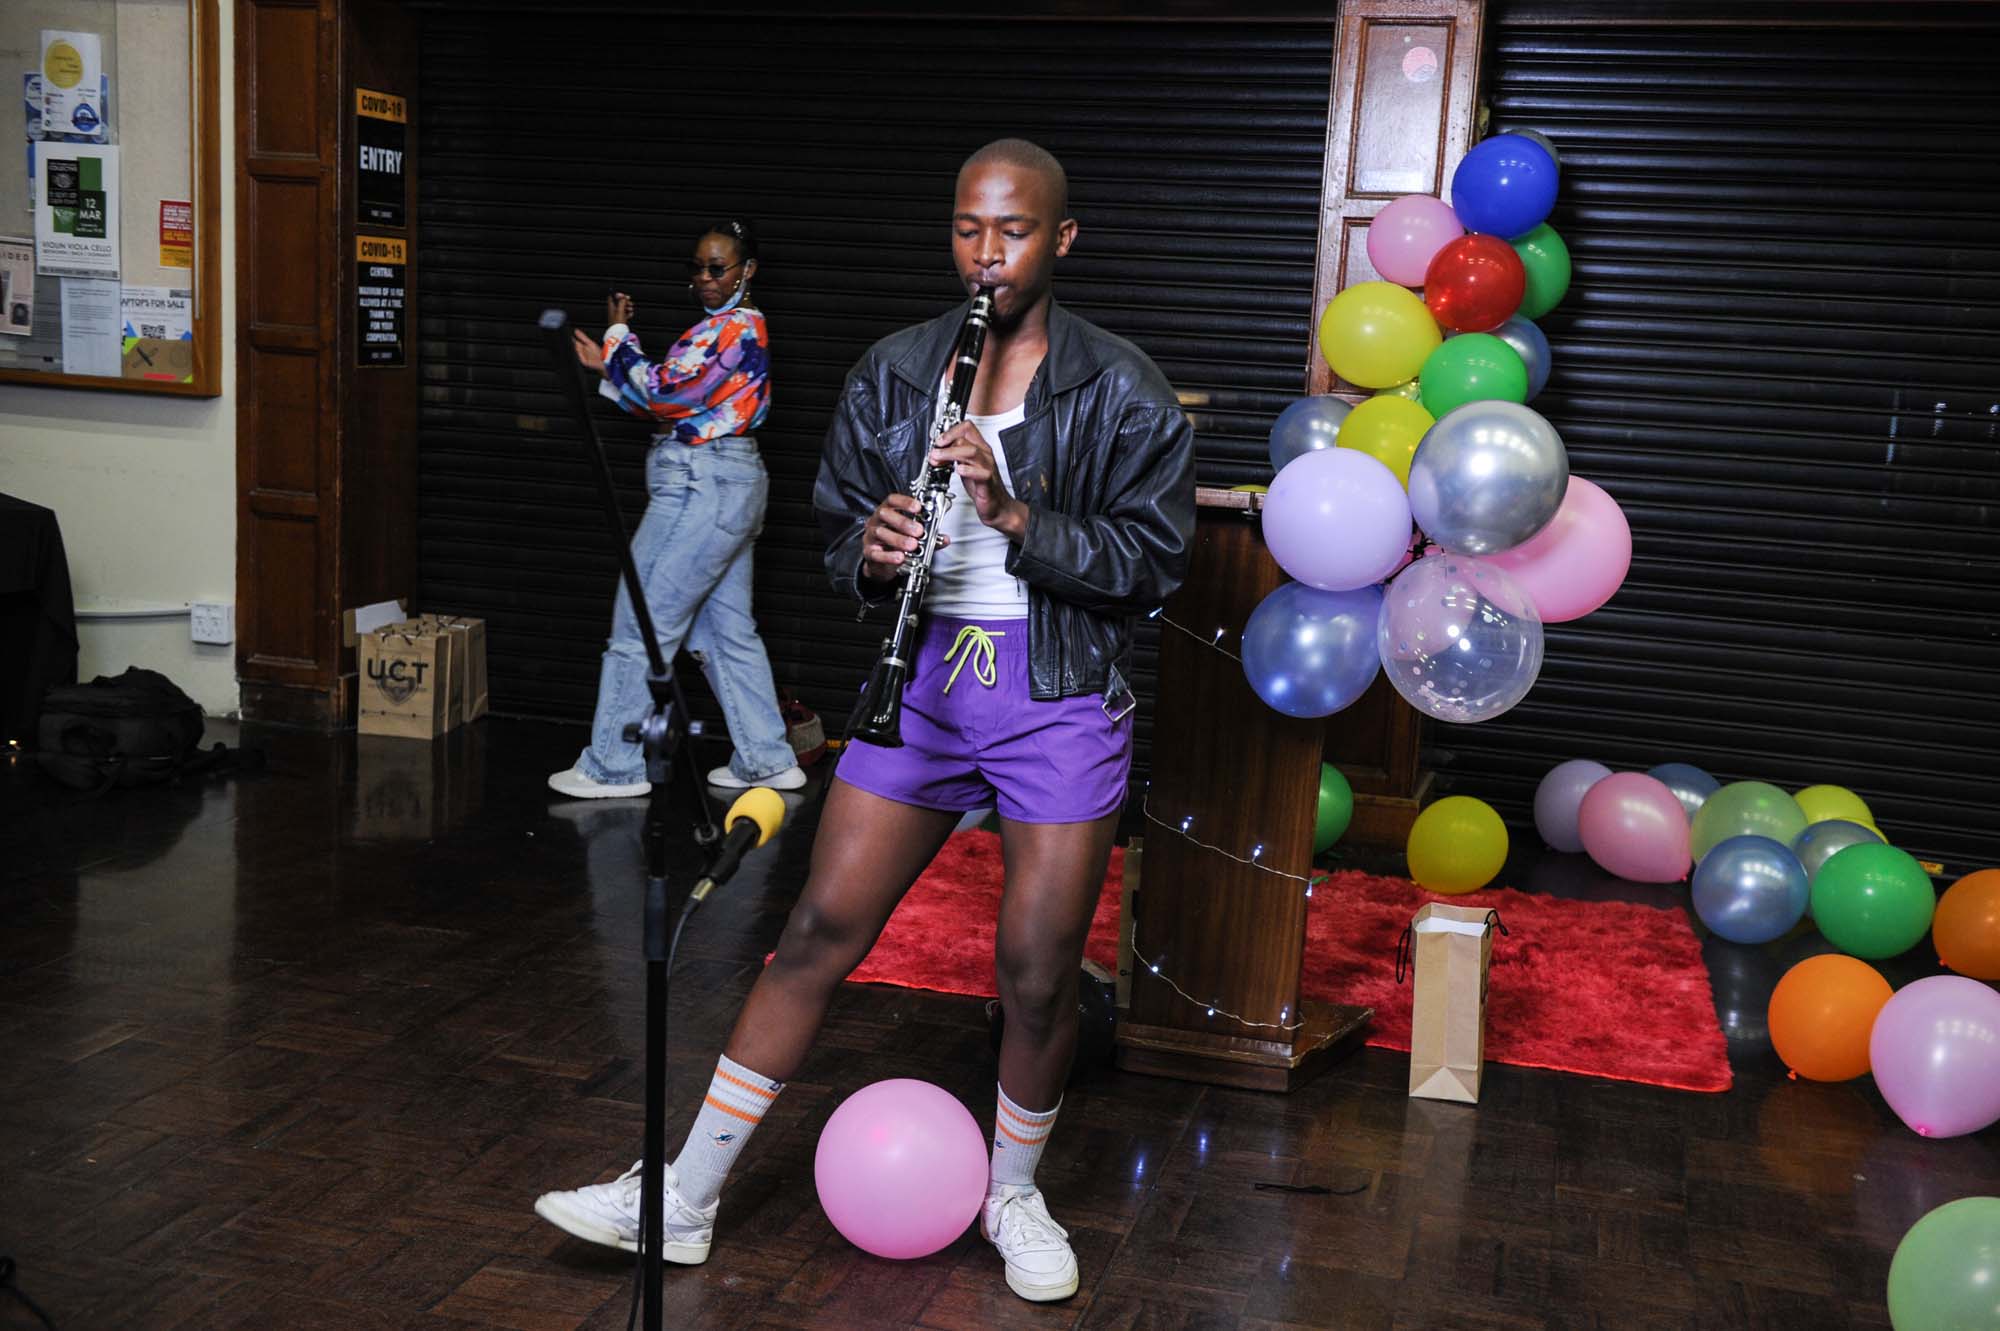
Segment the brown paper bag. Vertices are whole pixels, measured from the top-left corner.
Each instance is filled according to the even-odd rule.
[[[1476,1103],[1483,1069],[1484,1017],[1493,928],[1506,932],[1495,910],[1430,903],[1416,912],[1399,948],[1397,979],[1401,982],[1407,959],[1414,969],[1409,1096]]]
[[[454,714],[453,724],[475,719],[488,711],[485,623],[482,619],[434,613],[420,616],[418,621],[440,632],[448,632],[454,639],[454,659],[461,681],[459,692],[461,700]]]
[[[449,712],[452,656],[449,636],[424,631],[421,625],[408,622],[375,630],[357,643],[360,691],[357,722],[361,733],[428,739],[444,732],[453,720]]]

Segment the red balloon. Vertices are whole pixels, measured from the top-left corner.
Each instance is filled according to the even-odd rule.
[[[1526,275],[1520,256],[1504,239],[1485,233],[1470,233],[1448,242],[1433,258],[1426,272],[1423,292],[1425,303],[1441,326],[1457,332],[1482,332],[1494,330],[1516,312],[1524,296]]]

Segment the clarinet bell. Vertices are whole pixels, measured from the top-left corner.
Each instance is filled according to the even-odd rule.
[[[907,676],[907,664],[885,653],[872,668],[857,714],[857,721],[850,731],[850,738],[887,748],[901,747],[900,724],[903,691]]]

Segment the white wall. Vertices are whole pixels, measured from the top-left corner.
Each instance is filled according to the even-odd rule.
[[[59,518],[78,610],[178,606],[193,600],[235,601],[236,489],[235,444],[235,215],[233,3],[220,3],[221,309],[209,313],[222,327],[222,396],[215,399],[183,399],[0,384],[0,491],[53,509]],[[186,618],[80,622],[81,679],[138,665],[167,674],[212,715],[232,715],[238,708],[233,646],[195,645]],[[7,164],[19,168],[18,150]]]

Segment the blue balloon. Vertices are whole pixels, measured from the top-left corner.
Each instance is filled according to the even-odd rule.
[[[1531,140],[1517,134],[1502,134],[1484,140],[1466,154],[1454,172],[1449,203],[1467,230],[1492,234],[1511,240],[1539,226],[1551,212],[1557,192],[1558,168],[1546,150]]]
[[[1371,586],[1347,591],[1324,591],[1293,581],[1274,589],[1251,614],[1243,636],[1242,662],[1249,684],[1266,703],[1285,715],[1302,718],[1328,716],[1352,704],[1371,685],[1381,666],[1376,647],[1376,625],[1382,600],[1381,589]]]
[[[1274,472],[1282,470],[1287,463],[1307,452],[1335,447],[1341,424],[1352,409],[1350,404],[1337,396],[1323,395],[1303,398],[1288,405],[1275,421],[1270,434],[1270,457]]]
[[[1782,936],[1802,920],[1810,897],[1806,872],[1795,854],[1784,844],[1765,836],[1741,835],[1720,841],[1695,867],[1690,893],[1696,914],[1712,932],[1734,943],[1764,943]]]
[[[1546,337],[1535,323],[1517,314],[1490,331],[1491,335],[1502,340],[1520,356],[1528,376],[1527,387],[1524,402],[1532,402],[1546,387],[1552,365],[1552,357]],[[1446,335],[1446,341],[1468,334],[1452,331]]]
[[[1700,768],[1688,763],[1668,762],[1649,769],[1648,775],[1668,786],[1682,805],[1691,823],[1708,797],[1720,789],[1721,782]]]
[[[1525,401],[1532,402],[1546,388],[1552,365],[1550,348],[1546,337],[1535,323],[1517,314],[1508,319],[1491,333],[1513,348],[1520,356],[1527,371],[1528,381]]]

